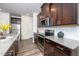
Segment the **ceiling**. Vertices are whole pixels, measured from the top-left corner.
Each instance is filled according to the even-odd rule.
[[[0,3],[0,9],[2,9],[2,12],[8,12],[12,14],[10,15],[16,16],[16,15],[18,16],[23,15],[27,15],[25,14],[30,15],[32,15],[34,11],[35,12],[40,12],[40,8],[43,3]]]

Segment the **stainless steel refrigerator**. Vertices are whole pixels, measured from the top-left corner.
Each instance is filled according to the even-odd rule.
[[[10,24],[12,25],[11,32],[12,33],[19,33],[20,35],[20,29],[21,31],[20,26],[21,28],[20,24]]]
[[[19,37],[18,42],[19,47],[20,47],[21,35],[21,18],[11,18],[11,23],[12,27],[11,28],[10,33],[19,33]]]

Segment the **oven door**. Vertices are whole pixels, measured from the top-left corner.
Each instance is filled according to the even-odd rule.
[[[43,36],[39,35],[38,39],[39,45],[40,43],[43,47],[44,45],[44,40],[45,38]]]

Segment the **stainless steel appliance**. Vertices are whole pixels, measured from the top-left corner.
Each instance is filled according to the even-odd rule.
[[[41,21],[41,25],[44,26],[52,26],[53,25],[51,19],[50,21],[50,17],[48,17],[42,20]]]
[[[11,25],[12,25],[11,29],[11,33],[20,33],[21,29],[21,18],[19,18],[11,17]]]
[[[11,33],[20,33],[20,24],[12,24]]]
[[[17,47],[20,47],[21,35],[21,18],[17,18],[13,17],[11,19],[11,23],[12,27],[11,28],[10,33],[19,33],[20,37],[19,35],[18,41],[18,45],[20,46]]]
[[[38,40],[37,44],[39,49],[43,52],[44,52],[44,45],[45,37],[43,35],[39,34],[38,35]]]

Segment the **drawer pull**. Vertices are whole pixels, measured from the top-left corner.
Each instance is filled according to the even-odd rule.
[[[56,46],[58,49],[63,50],[65,49],[60,47],[61,46]]]

